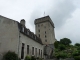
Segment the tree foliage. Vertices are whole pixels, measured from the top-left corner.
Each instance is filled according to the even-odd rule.
[[[74,44],[76,45],[71,45],[71,40],[67,38],[63,38],[61,39],[59,40],[61,41],[56,41],[54,44],[55,49],[54,52],[53,56],[60,59],[61,57],[62,59],[69,58],[74,58],[75,60],[79,60],[80,58],[80,44],[78,43]]]
[[[74,45],[79,47],[80,45],[80,43],[77,43]]]
[[[60,43],[66,45],[70,45],[71,44],[71,40],[67,38],[62,38],[64,39],[60,39]]]
[[[58,48],[60,49],[58,50],[62,50],[60,51],[65,50],[65,45],[61,44],[60,44]]]

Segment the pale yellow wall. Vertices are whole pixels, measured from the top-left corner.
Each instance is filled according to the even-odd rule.
[[[24,34],[20,33],[20,46],[22,45],[23,42],[25,44],[24,48],[25,46],[24,51],[24,58],[27,54],[27,46],[28,44],[30,48],[29,51],[29,55],[32,56],[32,47],[34,47],[34,57],[35,55],[35,48],[37,48],[37,57],[41,57],[41,55],[39,55],[39,48],[41,52],[42,49],[42,57],[43,55],[43,45],[40,44],[30,38],[25,36]],[[19,55],[21,56],[21,47],[20,48],[19,51],[20,49],[19,53],[20,53]]]
[[[13,51],[17,53],[18,53],[18,44],[19,40],[18,42],[19,35],[17,22],[3,17],[1,15],[0,18],[0,46],[1,44],[0,49],[0,54],[3,54],[8,51]]]
[[[33,54],[32,53],[32,47],[37,48],[38,51],[37,56],[42,57],[40,56],[39,55],[39,50],[38,49],[42,50],[42,55],[43,53],[43,45],[40,44],[34,41],[30,38],[29,38],[21,33],[20,33],[18,29],[18,25],[16,21],[10,19],[0,16],[0,55],[2,55],[6,53],[8,51],[13,51],[18,54],[20,55],[19,56],[21,59],[21,51],[22,43],[25,43],[25,47],[24,58],[27,54],[27,45],[31,46],[30,47],[30,54],[29,55]],[[19,53],[18,52],[18,46],[19,48]],[[20,34],[20,38],[19,40],[19,36]],[[19,41],[20,39],[20,43],[19,45]],[[34,51],[35,51],[35,50],[34,49]]]
[[[37,31],[35,31],[38,37],[39,35],[40,33],[40,37],[44,45],[45,44],[53,44],[55,41],[55,37],[54,28],[50,23],[49,21],[45,21],[47,22],[43,22],[35,25],[35,30]],[[41,32],[38,31],[39,29],[40,31]],[[46,35],[46,39],[45,36],[45,34]],[[44,41],[47,40],[47,42]],[[46,30],[46,34],[45,33]],[[38,27],[38,25],[39,25],[39,26]]]

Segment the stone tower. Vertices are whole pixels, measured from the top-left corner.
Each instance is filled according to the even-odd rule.
[[[55,36],[54,29],[54,25],[50,17],[48,16],[44,16],[46,17],[42,17],[34,20],[36,21],[34,22],[35,24],[35,31],[37,36],[41,38],[43,44],[49,45],[47,44],[53,44],[55,41]]]

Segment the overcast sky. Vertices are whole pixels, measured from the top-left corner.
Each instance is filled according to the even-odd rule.
[[[80,0],[0,0],[0,15],[7,17],[11,19],[13,19],[17,21],[21,21],[19,20],[24,19],[26,20],[26,27],[28,28],[33,32],[35,32],[34,21],[37,17],[38,18],[45,16],[44,15],[46,16],[49,15],[51,18],[55,26],[55,35],[57,40],[59,40],[66,37],[67,38],[71,39],[71,40],[73,44],[78,43],[80,43]],[[45,11],[45,15],[44,13]]]

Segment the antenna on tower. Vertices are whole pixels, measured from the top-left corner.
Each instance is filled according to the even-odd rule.
[[[44,12],[44,17],[45,15],[45,10]]]

